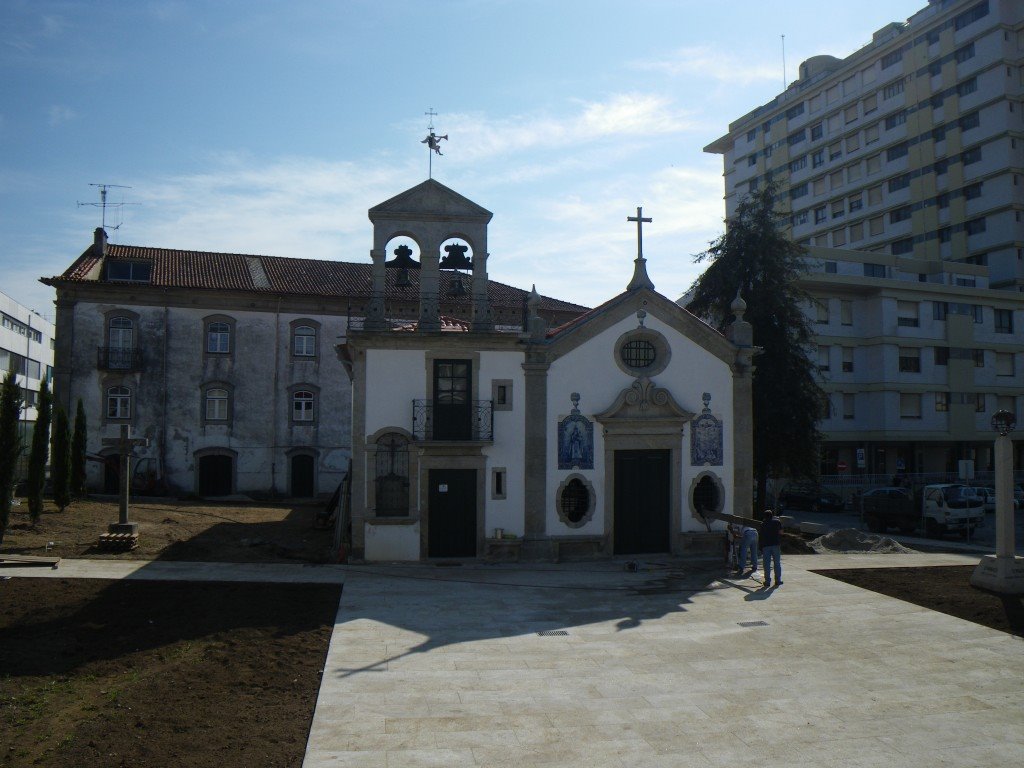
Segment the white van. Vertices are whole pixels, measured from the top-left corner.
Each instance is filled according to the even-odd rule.
[[[960,532],[967,535],[984,522],[984,509],[983,500],[968,487],[960,484],[937,484],[925,486],[922,492],[922,514],[926,535],[930,537],[939,537],[948,532]]]

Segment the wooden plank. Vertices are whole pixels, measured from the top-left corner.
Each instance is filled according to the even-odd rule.
[[[57,567],[61,559],[60,557],[49,557],[13,554],[0,554],[0,567],[10,567],[30,565]]]

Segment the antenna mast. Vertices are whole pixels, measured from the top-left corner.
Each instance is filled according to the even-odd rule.
[[[785,56],[785,35],[783,34],[781,35],[782,47],[782,57],[783,79],[783,94],[787,87],[786,63]]]
[[[128,189],[132,189],[129,186],[103,183],[91,183],[88,185],[99,188],[100,198],[100,203],[89,203],[77,202],[78,207],[88,206],[101,208],[101,226],[106,231],[106,211],[108,207],[119,210],[130,203],[123,202],[113,203],[108,203],[107,198],[109,189],[115,188]],[[117,225],[110,228],[116,230],[120,228],[122,223],[120,219]]]

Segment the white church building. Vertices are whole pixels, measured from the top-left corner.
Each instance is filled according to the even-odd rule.
[[[739,298],[727,338],[653,289],[640,248],[631,273],[623,269],[624,291],[598,307],[554,328],[540,316],[540,296],[531,294],[526,321],[519,329],[497,324],[489,304],[487,230],[492,213],[430,179],[369,210],[373,225],[372,294],[362,328],[351,327],[336,351],[351,379],[352,479],[350,556],[369,561],[472,557],[542,559],[683,552],[711,529],[699,512],[706,509],[750,515],[752,499],[751,402],[752,333]],[[391,322],[385,315],[394,270],[418,272],[418,321]],[[439,286],[453,284],[441,273],[471,269],[472,314],[468,321],[445,317],[439,306]],[[408,245],[388,250],[398,237],[415,244],[420,261],[412,260]]]

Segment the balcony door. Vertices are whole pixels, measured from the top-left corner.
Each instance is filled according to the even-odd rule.
[[[433,436],[435,440],[468,440],[472,438],[471,421],[472,392],[471,387],[472,362],[468,360],[435,360],[433,374]]]
[[[131,369],[134,344],[134,329],[132,320],[128,317],[118,316],[110,319],[108,329],[108,352],[109,368],[116,369]]]

